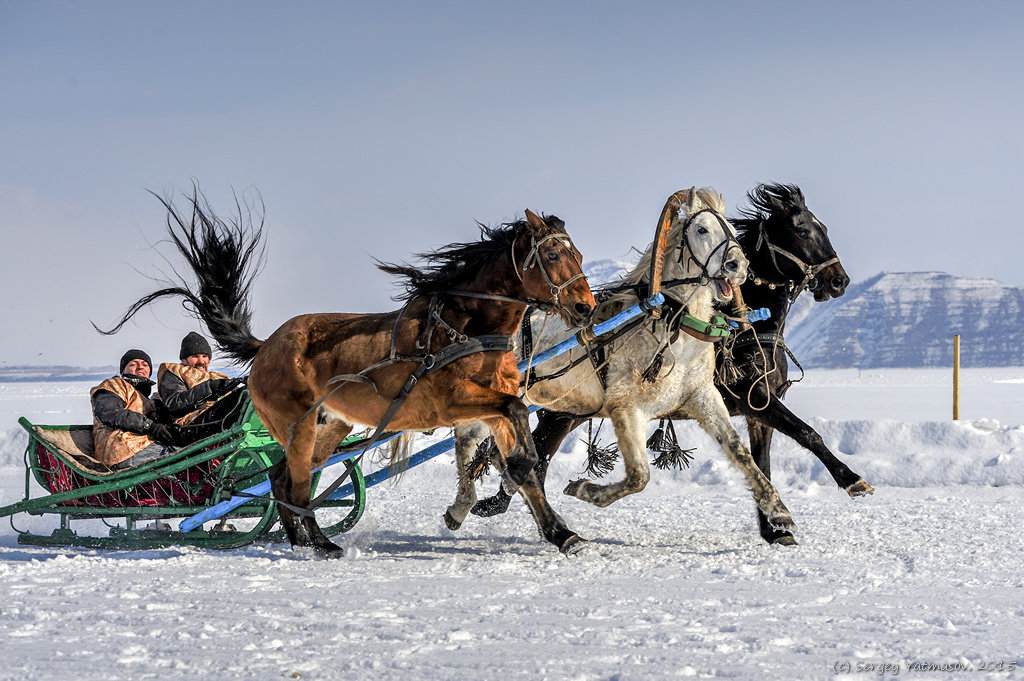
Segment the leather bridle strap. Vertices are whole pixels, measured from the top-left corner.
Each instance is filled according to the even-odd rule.
[[[816,265],[809,265],[796,255],[772,243],[769,239],[762,220],[759,224],[759,234],[755,247],[755,251],[760,250],[763,244],[767,246],[773,264],[777,272],[785,276],[777,261],[776,255],[780,255],[790,260],[800,269],[804,276],[803,280],[798,283],[791,281],[795,288],[791,295],[794,299],[805,287],[811,290],[810,284],[820,272],[832,265],[841,262],[837,256]]]
[[[742,248],[727,222],[717,211],[707,208],[696,212],[688,216],[682,227],[684,231],[679,253],[679,263],[685,267],[683,256],[684,251],[689,250],[689,258],[701,268],[701,275],[700,284],[713,278],[708,271],[708,264],[717,251],[724,248],[728,250],[730,242],[742,251]],[[694,219],[702,213],[710,213],[717,219],[726,237],[710,252],[703,263],[699,262],[694,256],[687,239],[685,230]]]
[[[560,294],[570,285],[579,279],[586,279],[586,275],[582,271],[582,264],[573,251],[571,239],[564,233],[554,233],[543,237],[539,241],[531,235],[531,245],[523,262],[521,271],[516,262],[515,253],[515,241],[513,241],[511,249],[511,257],[513,268],[521,283],[525,283],[522,274],[537,265],[539,270],[550,289],[551,295],[551,303],[558,309],[568,311],[559,302]],[[573,256],[581,270],[581,271],[560,285],[554,283],[542,262],[538,248],[545,242],[553,239],[558,240]]]

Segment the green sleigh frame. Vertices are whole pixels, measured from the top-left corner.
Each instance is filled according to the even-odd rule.
[[[237,548],[264,536],[267,541],[286,541],[282,531],[270,531],[277,519],[277,506],[269,495],[251,497],[210,527],[181,532],[161,520],[195,515],[257,483],[267,481],[267,470],[283,458],[283,450],[266,430],[244,393],[240,418],[228,429],[156,461],[124,471],[113,471],[92,459],[92,427],[84,425],[39,425],[19,418],[29,437],[25,453],[25,483],[23,500],[0,508],[0,518],[8,516],[21,544],[45,546],[74,546],[94,548],[141,549],[180,546],[215,548]],[[350,530],[361,517],[366,505],[366,482],[357,462],[347,461],[351,493],[345,498],[330,498],[320,507],[342,509],[342,520],[323,528],[330,537]],[[58,515],[60,526],[47,536],[17,529],[15,515]],[[102,520],[110,527],[108,536],[92,536],[72,530],[71,522],[85,520]],[[365,439],[351,436],[342,442],[337,452],[358,449]],[[248,529],[236,530],[235,525],[253,525]],[[314,491],[320,476],[313,476]]]

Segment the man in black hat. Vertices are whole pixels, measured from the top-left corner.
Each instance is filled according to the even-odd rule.
[[[94,455],[100,462],[117,469],[137,466],[174,452],[184,441],[178,425],[159,422],[156,404],[149,396],[154,382],[150,380],[152,361],[147,353],[138,349],[130,349],[121,357],[118,375],[107,379],[90,391],[94,419],[93,432],[95,451]]]
[[[222,431],[236,419],[240,410],[238,402],[241,392],[238,388],[244,385],[245,378],[230,378],[224,374],[208,370],[213,349],[202,335],[192,331],[182,339],[179,357],[181,363],[163,363],[158,370],[158,391],[164,406],[182,429],[188,441],[193,442]]]

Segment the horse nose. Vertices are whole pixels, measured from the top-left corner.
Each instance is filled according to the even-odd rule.
[[[731,274],[735,274],[739,272],[740,268],[740,261],[736,258],[731,258],[725,261],[723,266],[725,271]]]
[[[594,311],[594,308],[589,304],[582,302],[577,302],[574,306],[574,310],[576,313],[578,319],[585,322],[589,322]]]
[[[839,295],[843,294],[850,280],[848,276],[844,273],[830,278],[829,284],[833,292]]]

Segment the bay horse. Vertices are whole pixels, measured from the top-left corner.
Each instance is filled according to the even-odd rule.
[[[733,286],[746,280],[748,263],[725,216],[724,200],[716,190],[691,188],[669,230],[662,284],[666,300],[659,320],[637,325],[633,331],[603,344],[606,367],[598,371],[588,363],[574,363],[570,353],[540,364],[528,377],[524,399],[552,411],[569,415],[569,421],[610,418],[625,463],[624,479],[602,486],[589,480],[573,480],[563,492],[601,507],[644,489],[650,477],[646,446],[646,425],[649,420],[680,412],[698,420],[703,429],[720,445],[730,460],[743,473],[758,506],[773,527],[792,529],[793,520],[770,481],[762,474],[733,425],[721,394],[715,387],[715,352],[712,344],[682,331],[688,318],[710,319],[714,304],[729,304],[733,299]],[[487,431],[473,426],[456,428],[456,457],[460,472],[460,487],[454,504],[448,508],[449,527],[456,529],[476,501],[471,475],[472,445],[481,442]],[[605,319],[647,297],[653,244],[613,294],[599,303],[595,319]],[[554,345],[572,332],[556,320],[548,320],[532,340],[538,352]],[[568,431],[554,437],[541,432],[534,442],[545,447],[545,462]]]
[[[794,184],[760,184],[746,195],[750,208],[740,208],[740,216],[731,219],[738,232],[738,240],[749,261],[749,277],[740,287],[742,299],[752,308],[769,308],[771,317],[752,323],[751,327],[736,335],[725,345],[740,376],[732,383],[719,382],[718,386],[730,414],[746,418],[751,452],[760,470],[770,479],[771,473],[770,449],[774,430],[780,431],[814,454],[825,466],[837,483],[851,498],[873,493],[873,488],[832,453],[817,432],[781,402],[792,382],[788,380],[788,353],[783,334],[789,308],[803,291],[810,290],[818,303],[843,295],[850,280],[830,241],[827,228],[807,206],[802,190]],[[539,459],[537,469],[539,481],[543,484],[548,463],[565,436],[584,421],[571,414],[542,410],[534,433]],[[797,543],[791,531],[774,528],[761,510],[757,510],[760,534],[767,542],[788,545]],[[480,502],[472,512],[486,516],[504,512],[511,497],[499,489],[497,494]],[[686,414],[674,412],[666,418],[686,418]],[[726,357],[719,352],[717,359],[720,370]]]
[[[382,431],[424,431],[482,420],[491,429],[506,470],[505,485],[513,489],[531,479],[530,492],[544,497],[532,471],[537,459],[530,434],[527,409],[516,395],[520,376],[512,350],[514,335],[529,304],[557,314],[566,325],[588,325],[596,303],[581,269],[582,257],[557,217],[526,212],[525,219],[493,228],[480,225],[480,241],[454,244],[417,256],[425,263],[421,268],[378,262],[379,269],[405,279],[404,306],[393,312],[361,314],[331,313],[302,314],[287,321],[264,341],[251,333],[249,293],[262,251],[263,217],[255,227],[249,210],[226,222],[215,215],[196,186],[189,200],[190,220],[164,197],[169,237],[186,260],[195,283],[161,289],[138,300],[109,333],[114,333],[141,307],[162,296],[180,296],[208,330],[224,354],[251,367],[247,385],[256,413],[285,452],[285,459],[269,472],[283,527],[293,546],[310,546],[319,557],[339,557],[344,551],[322,533],[311,507],[311,473],[357,425],[376,427],[375,439]],[[574,535],[555,518],[543,516],[547,506],[528,495],[542,534],[565,551],[572,546]]]

